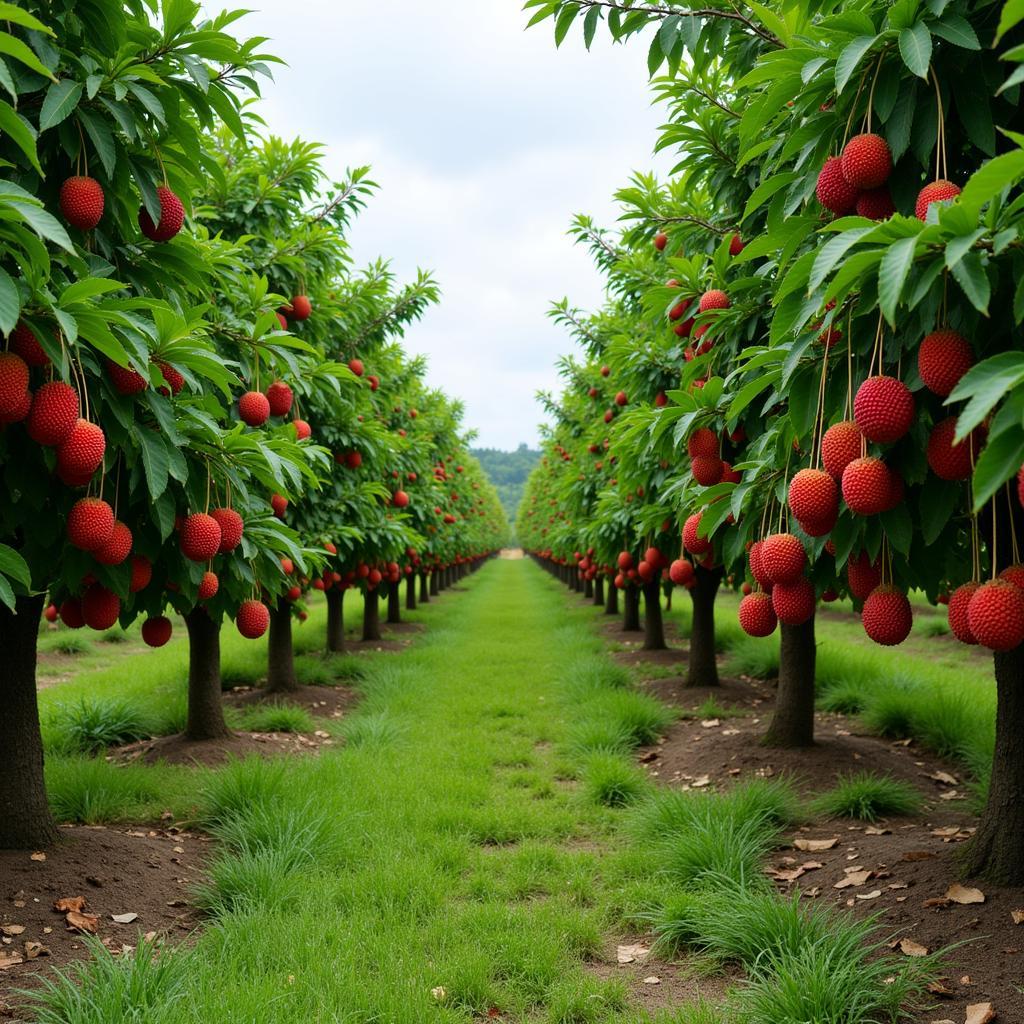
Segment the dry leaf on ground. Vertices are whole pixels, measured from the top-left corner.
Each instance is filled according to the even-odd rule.
[[[858,886],[863,884],[870,879],[872,875],[872,871],[866,869],[852,868],[847,868],[845,871],[845,877],[834,883],[833,888],[840,889],[853,886]]]
[[[1011,910],[1011,917],[1015,926],[1024,923],[1024,909]]]
[[[39,942],[35,941],[26,941],[24,945],[25,951],[25,955],[28,960],[32,960],[42,956],[46,956],[50,955],[50,949]]]
[[[8,969],[24,962],[22,955],[14,951],[0,950],[0,971]]]
[[[133,912],[111,915],[112,920],[116,923],[121,924],[128,924],[132,923],[138,919],[138,914]]]
[[[81,913],[74,911],[69,911],[66,915],[65,919],[69,929],[76,930],[91,934],[96,934],[98,929],[99,918],[94,915]]]
[[[617,962],[620,964],[626,964],[635,962],[636,960],[645,958],[649,954],[649,949],[641,944],[628,944],[617,946]]]
[[[643,984],[653,985],[657,985],[661,983],[661,979],[656,976],[650,976],[643,979]]]
[[[25,926],[16,924],[9,924],[0,926],[0,933],[5,937],[14,937],[21,934],[26,930]]]
[[[70,911],[79,912],[83,911],[87,902],[85,896],[76,896],[57,899],[53,904],[54,910],[62,913],[66,913]]]
[[[929,954],[929,949],[912,939],[905,937],[898,942],[898,947],[905,955],[913,957],[923,957]]]
[[[37,862],[42,862],[46,860],[46,854],[43,852],[33,852],[30,856],[30,860]]]
[[[976,888],[962,886],[958,883],[954,883],[947,890],[945,894],[946,898],[958,904],[964,905],[984,903],[986,898],[983,892]]]
[[[966,1017],[965,1024],[987,1024],[997,1018],[992,1003],[981,1003],[968,1005],[966,1009]]]
[[[839,841],[838,837],[828,839],[794,839],[793,846],[798,850],[806,852],[819,852],[833,849]]]

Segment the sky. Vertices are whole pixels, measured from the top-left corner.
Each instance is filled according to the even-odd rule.
[[[370,164],[381,190],[353,228],[349,239],[358,263],[388,256],[399,276],[411,277],[418,266],[433,270],[442,288],[442,302],[406,334],[406,349],[429,358],[428,382],[466,403],[466,426],[478,431],[477,446],[513,449],[523,442],[535,445],[542,412],[534,396],[539,389],[558,391],[556,358],[573,348],[569,336],[545,317],[551,302],[564,296],[585,309],[601,303],[601,281],[585,249],[574,245],[566,233],[573,213],[584,212],[611,226],[617,214],[612,195],[633,170],[657,167],[651,153],[660,116],[649,100],[644,45],[614,46],[601,35],[588,55],[578,29],[556,50],[550,21],[527,30],[520,0],[363,0],[256,0],[242,28],[271,39],[266,49],[288,61],[265,91],[261,112],[273,133],[324,142],[331,177],[340,177],[346,167]]]

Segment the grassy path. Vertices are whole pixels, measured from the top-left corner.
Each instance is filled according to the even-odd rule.
[[[614,812],[578,792],[578,784],[565,781],[561,753],[572,730],[563,684],[582,665],[614,672],[584,621],[567,616],[564,598],[527,561],[494,562],[425,614],[429,631],[412,649],[395,658],[379,659],[362,685],[364,698],[349,727],[349,745],[313,760],[241,763],[214,776],[202,800],[204,820],[224,841],[202,899],[216,919],[191,950],[165,959],[162,971],[140,959],[134,984],[147,988],[146,1022],[383,1022],[464,1021],[492,1017],[577,1024],[624,1017],[621,985],[595,979],[582,968],[582,958],[599,950],[612,910],[602,888],[600,846],[611,845]],[[123,988],[99,974],[84,989],[98,1009],[89,1014],[76,996],[55,1020],[87,1023],[119,1019],[126,1008]]]

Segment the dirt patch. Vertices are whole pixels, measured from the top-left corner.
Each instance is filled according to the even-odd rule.
[[[301,686],[294,690],[284,693],[269,693],[265,690],[251,687],[236,687],[224,694],[223,699],[226,705],[241,708],[251,707],[255,705],[263,706],[288,705],[301,706],[315,716],[334,719],[341,718],[358,700],[359,694],[349,687],[337,686]]]
[[[17,1015],[25,1003],[13,994],[15,989],[32,988],[35,978],[89,956],[81,932],[69,929],[65,914],[54,910],[54,901],[84,896],[84,914],[97,916],[97,937],[112,951],[120,952],[125,945],[135,946],[143,935],[153,933],[179,941],[198,926],[200,916],[188,902],[189,889],[200,881],[210,841],[193,833],[164,830],[64,826],[60,841],[46,852],[44,861],[26,851],[0,851],[0,1018],[29,1019]],[[111,915],[138,915],[129,923],[116,923]],[[37,943],[48,951],[29,960],[27,950],[37,952]],[[21,956],[23,961],[2,969],[3,963]]]
[[[109,756],[111,760],[120,763],[139,761],[150,764],[160,762],[197,766],[216,767],[233,758],[239,759],[253,754],[264,757],[303,754],[316,754],[323,748],[339,744],[328,733],[319,730],[314,734],[286,733],[259,733],[236,731],[226,738],[204,741],[190,741],[180,734],[141,741],[112,750]]]
[[[686,687],[684,676],[671,676],[642,680],[642,689],[664,702],[681,708],[689,713],[711,701],[726,709],[757,711],[774,699],[774,687],[769,683],[747,677],[731,678],[722,678],[720,686],[714,687]]]

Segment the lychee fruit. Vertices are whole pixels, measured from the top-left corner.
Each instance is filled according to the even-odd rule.
[[[123,367],[109,359],[106,364],[107,373],[115,390],[122,395],[128,396],[139,393],[147,389],[150,381],[132,367]]]
[[[236,626],[240,634],[246,639],[256,639],[264,635],[269,626],[270,616],[268,608],[258,600],[250,599],[240,604],[236,617]]]
[[[292,320],[304,321],[310,318],[312,307],[310,299],[305,295],[297,295],[291,301],[290,307],[288,310],[288,315]]]
[[[827,471],[814,469],[803,469],[796,473],[790,483],[788,491],[788,504],[791,512],[800,522],[823,523],[830,520],[834,523],[838,511],[839,493],[834,479]]]
[[[716,455],[710,456],[700,455],[691,459],[691,468],[693,476],[697,483],[706,487],[713,486],[721,481],[725,463]]]
[[[842,156],[842,173],[849,185],[859,190],[877,189],[887,181],[892,171],[893,164],[891,151],[887,142],[877,134],[868,133],[855,136],[849,140],[844,148]]]
[[[120,565],[125,562],[131,553],[133,538],[130,528],[118,519],[115,524],[110,538],[100,547],[94,550],[93,555],[98,563],[110,566]]]
[[[927,446],[927,461],[933,472],[940,478],[948,481],[963,480],[971,475],[986,435],[985,427],[979,426],[960,442],[954,445],[957,417],[953,416],[941,421],[934,426],[930,434]]]
[[[779,621],[785,624],[794,626],[803,624],[814,616],[816,601],[814,585],[807,578],[801,577],[790,583],[776,583],[773,587],[771,597],[772,607]]]
[[[222,538],[221,526],[214,517],[205,513],[194,513],[186,517],[182,524],[179,535],[179,545],[184,556],[191,561],[200,562],[209,561],[218,553]]]
[[[87,479],[94,474],[102,462],[106,446],[104,431],[99,426],[79,417],[70,435],[57,450],[57,466],[61,475],[73,479]]]
[[[76,597],[71,597],[62,602],[59,611],[59,616],[66,627],[73,629],[77,629],[81,628],[85,625],[85,621],[82,611],[82,604],[80,598]]]
[[[347,468],[352,469],[358,469],[362,464],[362,456],[360,452],[356,451],[351,451],[344,454],[343,461]]]
[[[686,559],[677,559],[670,564],[669,571],[669,577],[674,584],[688,588],[695,582],[695,571],[692,563]]]
[[[866,551],[861,551],[858,555],[848,558],[846,569],[848,586],[852,596],[858,600],[864,601],[881,583],[881,568],[879,560],[872,563]]]
[[[668,240],[668,236],[664,232],[659,232],[654,236],[653,243],[656,250],[660,252],[666,248]]]
[[[884,186],[879,188],[867,190],[860,193],[855,204],[855,212],[860,216],[877,221],[886,220],[896,212],[889,189]]]
[[[246,424],[252,427],[259,427],[266,423],[270,415],[270,403],[265,395],[255,391],[249,391],[241,395],[238,401],[239,415]]]
[[[699,312],[704,313],[713,310],[719,310],[729,308],[731,304],[728,296],[725,291],[718,289],[707,290],[701,297],[699,304]]]
[[[76,391],[64,381],[54,381],[43,385],[35,392],[28,418],[27,429],[30,437],[39,444],[49,446],[59,446],[69,438],[79,419],[79,401]]]
[[[300,441],[310,438],[311,434],[311,428],[308,422],[301,419],[297,418],[292,421],[296,436],[296,440]]]
[[[619,391],[616,395],[614,400],[616,405],[621,407],[625,406],[628,402],[627,394],[623,391]]]
[[[816,196],[821,205],[837,216],[843,216],[852,213],[860,191],[848,183],[843,173],[841,157],[832,157],[827,159],[818,176],[816,187]]]
[[[852,421],[840,421],[827,429],[822,437],[821,448],[821,458],[825,469],[835,480],[841,480],[846,467],[856,459],[861,458],[862,442],[862,435],[856,423]]]
[[[744,632],[753,637],[767,637],[773,633],[778,623],[777,615],[773,607],[771,596],[762,591],[758,591],[745,596],[740,602],[738,615],[740,625]]]
[[[745,246],[745,244],[738,233],[734,233],[730,239],[729,250],[729,254],[734,257],[740,254]]]
[[[52,603],[49,603],[44,610],[44,617],[48,622],[52,623],[56,622],[59,616],[59,611],[56,605]]]
[[[915,216],[924,222],[927,218],[928,211],[932,204],[939,202],[947,202],[957,197],[961,193],[961,189],[953,183],[944,179],[939,179],[925,186],[919,193],[915,206]]]
[[[159,368],[170,390],[170,393],[167,387],[159,387],[160,394],[167,396],[169,392],[172,396],[178,395],[183,388],[185,381],[183,375],[174,367],[164,361],[158,360],[154,360],[154,364]]]
[[[156,191],[160,207],[160,219],[155,225],[145,205],[141,206],[138,215],[138,220],[141,231],[146,237],[155,242],[167,242],[180,232],[184,221],[184,207],[179,197],[167,186],[159,186]]]
[[[843,498],[847,506],[856,514],[866,516],[878,514],[890,507],[892,476],[887,466],[879,459],[869,456],[855,459],[846,468],[843,473],[841,486]]]
[[[217,593],[219,589],[219,578],[213,571],[205,571],[202,577],[198,588],[197,599],[202,602],[212,599]]]
[[[240,544],[245,526],[242,517],[234,510],[230,508],[215,508],[210,513],[210,517],[216,521],[221,531],[221,536],[218,548],[218,553],[228,553],[232,551]]]
[[[21,357],[11,352],[0,352],[0,416],[11,422],[15,421],[9,418],[23,407],[29,384],[29,367]]]
[[[972,581],[959,586],[949,597],[947,611],[950,630],[958,640],[967,645],[975,645],[979,642],[971,631],[968,616],[968,611],[971,599],[980,587],[980,583]]]
[[[281,495],[276,493],[271,496],[270,503],[274,514],[277,518],[282,519],[288,507],[288,499]]]
[[[949,329],[940,329],[929,334],[922,341],[918,351],[918,368],[922,381],[931,392],[941,397],[947,397],[974,363],[974,356],[969,341],[957,332]]]
[[[780,533],[767,536],[761,545],[759,558],[763,574],[772,584],[791,583],[801,576],[807,563],[807,557],[803,545],[795,535],[787,533]]]
[[[719,439],[715,432],[705,427],[700,427],[687,439],[687,452],[692,459],[701,456],[711,456],[718,457],[720,452]]]
[[[110,540],[114,530],[115,520],[113,509],[107,502],[97,498],[88,497],[81,499],[74,504],[68,514],[67,523],[67,536],[72,545],[86,551],[94,551],[102,547]]]
[[[103,189],[97,180],[87,176],[74,176],[65,180],[61,187],[59,197],[59,207],[64,217],[72,226],[82,230],[91,230],[97,226],[103,215],[105,202]]]
[[[633,559],[631,553],[623,551],[617,556],[617,564],[619,569],[623,571],[627,571],[633,567]]]
[[[131,574],[129,588],[129,593],[137,593],[144,589],[150,582],[152,578],[152,566],[150,561],[145,555],[133,555],[131,559]]]
[[[271,416],[285,416],[291,411],[294,396],[292,389],[284,382],[279,380],[274,382],[267,388],[265,395],[268,401]]]
[[[5,414],[0,414],[0,426],[21,422],[27,418],[31,408],[32,398],[31,392],[26,390],[22,399],[12,412]]]
[[[119,618],[121,606],[120,600],[116,593],[95,582],[87,588],[82,597],[82,614],[85,624],[91,628],[100,631],[108,629],[115,625]]]
[[[31,367],[46,367],[52,362],[31,328],[23,322],[19,322],[8,338],[10,350],[20,357]]]
[[[888,375],[876,375],[865,380],[858,389],[854,399],[854,419],[861,431],[869,441],[880,443],[893,443],[903,437],[910,429],[914,421],[915,405],[913,395],[902,381]]]
[[[172,623],[167,617],[163,616],[146,619],[141,628],[142,639],[149,647],[158,648],[163,646],[170,640],[172,633]]]
[[[992,650],[1003,652],[1012,650],[1024,642],[1024,592],[1008,580],[998,579],[981,584],[968,603],[968,624],[972,634],[980,644]]]
[[[999,574],[1000,579],[1008,580],[1024,592],[1024,564],[1016,563],[1002,570]]]
[[[348,366],[349,370],[357,377],[362,377],[364,373],[364,366],[363,361],[357,358],[354,358],[349,361]]]
[[[878,644],[885,646],[894,646],[903,642],[910,633],[913,619],[911,607],[907,596],[892,585],[887,584],[876,587],[865,600],[862,612],[862,623],[868,637]],[[1024,607],[1024,594],[1021,598]]]
[[[698,534],[702,514],[698,512],[691,515],[685,521],[682,534],[683,543],[686,550],[695,555],[703,555],[711,550],[711,539]]]
[[[757,583],[767,591],[770,591],[772,584],[771,580],[766,573],[761,558],[761,553],[763,546],[763,541],[756,541],[750,547],[748,553],[748,558],[752,575]]]
[[[392,503],[395,508],[406,508],[409,504],[409,495],[402,490],[397,490],[392,497]]]

